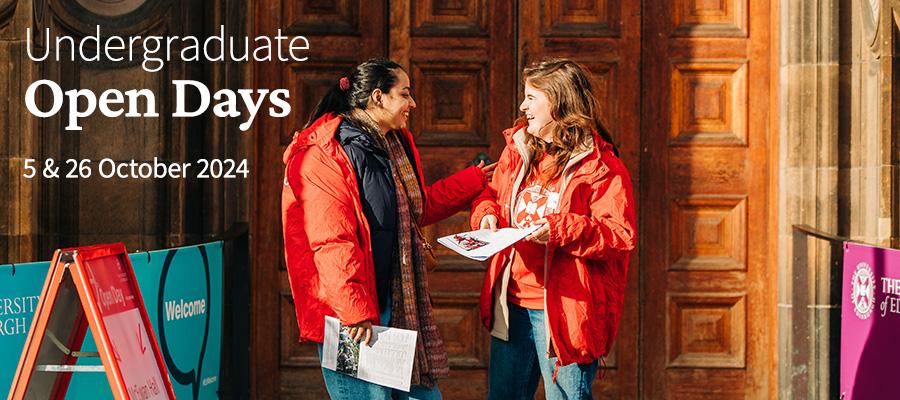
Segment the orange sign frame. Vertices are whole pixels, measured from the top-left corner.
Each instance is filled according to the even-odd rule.
[[[54,255],[11,387],[8,400],[16,400],[33,397],[64,400],[73,370],[77,372],[77,353],[69,350],[81,348],[88,326],[91,329],[113,396],[120,400],[145,399],[176,399],[126,250],[122,243],[56,250]],[[120,354],[126,354],[126,349],[117,349],[107,329],[115,314],[104,315],[101,311],[101,301],[105,301],[108,310],[110,298],[101,299],[96,281],[90,281],[97,276],[97,266],[91,266],[92,261],[103,267],[101,259],[109,260],[110,256],[120,261],[116,286],[122,300],[128,299],[133,307],[119,314],[135,318],[134,311],[139,313],[137,336],[141,342],[141,354],[150,349],[155,363],[149,386],[128,388],[122,370],[127,370],[132,383],[142,369],[145,373],[148,365],[124,366]],[[47,365],[53,366],[62,372],[34,374],[38,368]],[[148,342],[145,347],[141,333],[145,333]],[[161,378],[163,382],[155,382],[156,378]],[[140,392],[132,396],[134,390]]]

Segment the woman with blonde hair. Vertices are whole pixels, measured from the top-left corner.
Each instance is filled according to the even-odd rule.
[[[483,285],[480,305],[482,321],[492,334],[489,385],[489,399],[531,399],[536,391],[538,378],[542,376],[547,399],[591,399],[591,387],[600,359],[609,353],[621,317],[629,256],[636,242],[635,213],[630,176],[599,116],[599,109],[588,74],[580,64],[564,59],[548,59],[524,69],[524,99],[519,108],[525,114],[503,133],[507,143],[490,183],[473,203],[471,222],[473,229],[512,227],[537,229],[523,240],[492,257]]]

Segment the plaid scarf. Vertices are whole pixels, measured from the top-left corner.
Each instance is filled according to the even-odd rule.
[[[384,136],[386,148],[389,154],[396,188],[398,209],[398,252],[399,257],[394,266],[394,278],[392,284],[392,304],[391,327],[418,331],[419,335],[413,366],[412,383],[432,388],[438,379],[449,375],[448,357],[443,345],[443,341],[435,322],[427,282],[427,271],[421,254],[422,240],[416,232],[414,226],[421,218],[423,210],[423,196],[416,174],[396,133],[390,132]]]

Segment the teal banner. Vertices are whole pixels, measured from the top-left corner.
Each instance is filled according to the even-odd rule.
[[[222,265],[222,241],[202,245],[130,254],[130,260],[177,398],[182,399],[218,399],[220,366],[223,294]],[[43,285],[50,262],[24,264],[0,265],[0,347],[8,352],[0,361],[0,386],[8,393]],[[113,399],[105,373],[74,373],[66,399]],[[89,332],[82,347],[82,351],[97,351],[92,337]],[[100,365],[100,360],[96,359],[79,359],[79,365]]]

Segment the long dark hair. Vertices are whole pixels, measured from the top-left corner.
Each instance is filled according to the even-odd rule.
[[[554,59],[550,58],[530,65],[524,69],[524,80],[535,88],[547,94],[551,104],[551,115],[553,120],[547,128],[552,131],[552,142],[548,143],[531,135],[526,135],[526,144],[534,155],[534,160],[539,160],[545,152],[556,156],[555,165],[546,171],[537,171],[537,162],[533,163],[532,169],[547,182],[561,174],[570,156],[592,139],[592,131],[598,132],[602,139],[611,145],[615,156],[619,154],[610,134],[602,122],[599,114],[600,108],[593,89],[588,70],[576,62],[566,59]],[[515,125],[523,125],[526,121],[524,116],[517,121]]]
[[[309,126],[316,120],[327,113],[342,114],[346,115],[354,109],[366,109],[371,93],[376,89],[380,89],[383,93],[388,93],[398,80],[396,70],[403,69],[401,65],[391,60],[380,58],[372,58],[355,67],[346,77],[348,81],[346,90],[341,88],[341,79],[336,79],[334,84],[317,104],[310,116],[305,127]]]

